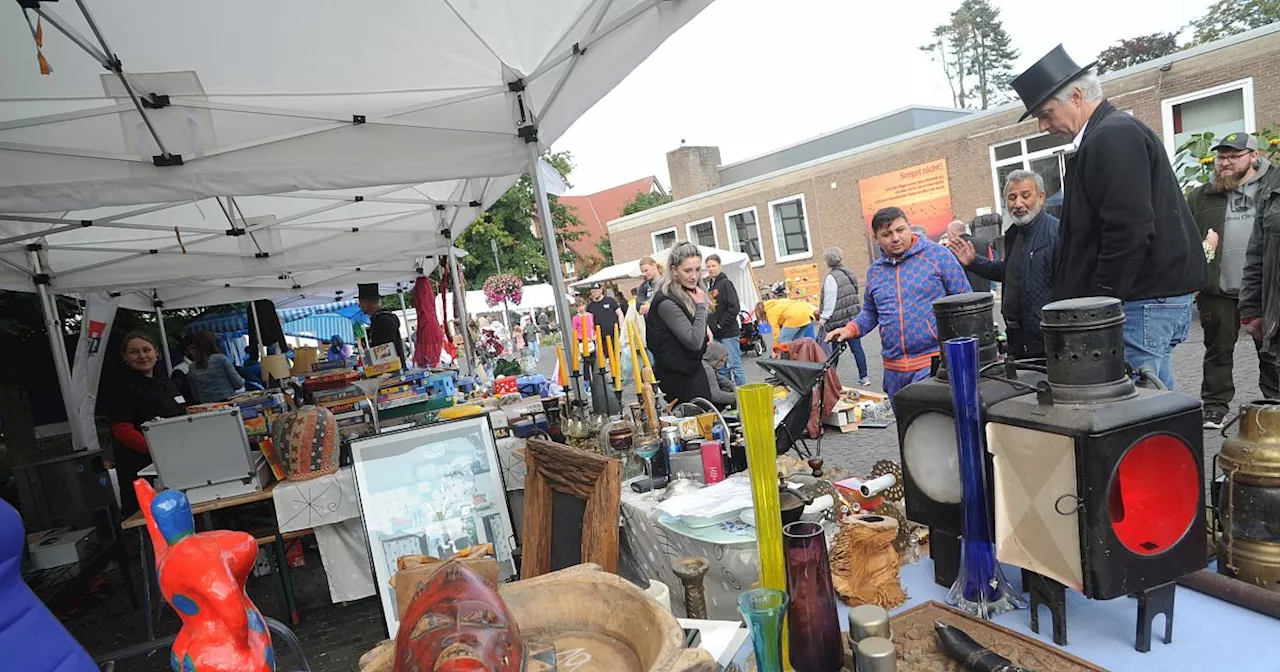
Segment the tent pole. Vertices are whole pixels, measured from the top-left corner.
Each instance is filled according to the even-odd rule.
[[[250,303],[250,314],[252,318],[254,333],[256,334],[257,350],[257,361],[261,362],[263,358],[263,352],[265,345],[262,336],[260,328],[259,320],[256,308],[256,300]]]
[[[168,375],[171,377],[173,370],[173,365],[164,321],[163,310],[163,303],[157,298],[153,298],[153,304],[155,309],[159,330],[161,347]]]
[[[404,297],[404,292],[400,287],[398,282],[397,285],[397,291],[401,308],[401,321],[407,331],[409,325],[408,318],[407,309]],[[405,337],[407,338],[408,334],[406,333]]]
[[[34,275],[36,291],[42,311],[54,361],[55,370],[69,425],[75,450],[83,450],[87,444],[77,429],[77,408],[73,397],[70,364],[56,304],[56,298],[48,289],[48,278],[44,275],[37,250],[39,246],[29,246],[27,252],[31,270]]]
[[[449,263],[453,284],[453,289],[455,304],[455,313],[458,319],[459,327],[463,342],[464,353],[460,359],[462,363],[460,369],[464,374],[469,376],[474,375],[472,360],[474,353],[474,345],[471,340],[469,328],[469,319],[465,302],[465,293],[462,286],[463,277],[458,260],[450,246],[449,255]]]
[[[543,180],[539,170],[540,150],[536,141],[527,142],[529,157],[528,169],[538,209],[538,216],[543,243],[548,260],[548,274],[553,293],[556,313],[563,344],[567,348],[573,336],[572,319],[570,314],[566,288],[552,216]],[[580,402],[584,400],[576,377],[571,377],[574,397]]]

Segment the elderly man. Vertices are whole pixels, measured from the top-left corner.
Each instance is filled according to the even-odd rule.
[[[868,270],[864,302],[859,314],[845,326],[831,331],[825,336],[828,342],[861,337],[879,326],[881,334],[885,391],[892,399],[901,388],[929,376],[932,360],[939,350],[937,325],[932,306],[933,301],[945,296],[970,292],[971,288],[956,257],[942,246],[911,230],[906,214],[900,208],[888,207],[875,212],[871,223],[873,234],[883,253]]]
[[[1042,176],[1032,172],[1017,170],[1008,176],[1004,190],[1007,211],[1014,224],[1005,235],[1005,257],[1001,260],[992,260],[976,253],[972,244],[960,239],[950,239],[948,245],[967,270],[991,281],[1003,282],[1002,311],[1006,326],[1010,357],[1016,359],[1045,358],[1043,334],[1040,327],[1042,308],[1048,302],[1054,274],[1054,266],[1058,253],[1058,220],[1043,210],[1046,195]]]
[[[1059,257],[1050,299],[1055,300],[1088,296],[1111,296],[1123,300],[1125,357],[1135,371],[1147,369],[1171,389],[1174,383],[1171,350],[1185,339],[1190,326],[1192,295],[1206,285],[1207,268],[1197,229],[1159,136],[1132,115],[1120,112],[1103,97],[1100,82],[1089,65],[1082,69],[1058,46],[1012,82],[1027,109],[1022,118],[1035,116],[1040,130],[1075,142],[1076,152],[1067,162]]]
[[[842,248],[832,247],[824,251],[824,260],[830,271],[824,280],[820,296],[820,312],[817,333],[823,339],[829,331],[843,326],[860,312],[861,307],[859,283],[854,273],[844,266]],[[865,386],[870,384],[866,356],[859,339],[853,339],[849,344],[857,366],[860,385]]]
[[[1258,151],[1257,138],[1247,133],[1228,134],[1215,148],[1215,169],[1212,181],[1195,189],[1187,199],[1201,235],[1206,237],[1206,246],[1211,252],[1208,286],[1196,298],[1205,339],[1201,396],[1204,406],[1204,428],[1220,430],[1234,395],[1233,358],[1241,324],[1240,298],[1250,238],[1258,211],[1259,200],[1280,184],[1280,175]],[[1280,375],[1276,354],[1255,340],[1260,366],[1258,388],[1267,399],[1280,398]]]

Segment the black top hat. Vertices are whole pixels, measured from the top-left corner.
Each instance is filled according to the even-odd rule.
[[[380,299],[381,297],[378,283],[358,283],[358,299]]]
[[[1026,111],[1018,120],[1023,121],[1051,97],[1073,81],[1094,67],[1097,61],[1083,67],[1079,67],[1060,44],[1012,81],[1012,85],[1026,106]]]

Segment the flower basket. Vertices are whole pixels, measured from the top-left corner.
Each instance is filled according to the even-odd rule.
[[[522,301],[523,283],[520,278],[512,274],[497,274],[486,279],[483,286],[487,305],[491,307],[501,304],[506,300],[518,305]]]

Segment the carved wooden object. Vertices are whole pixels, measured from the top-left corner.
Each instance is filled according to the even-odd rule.
[[[899,525],[893,518],[864,514],[855,518],[835,535],[830,552],[830,562],[834,586],[841,599],[849,605],[873,604],[889,609],[899,606],[907,599],[899,580],[899,555],[892,545]]]
[[[606,572],[615,573],[617,569],[622,461],[545,440],[532,438],[526,442],[525,457],[527,466],[523,526],[523,552],[521,578],[526,579],[548,573],[551,567],[552,521],[553,493],[558,492],[586,501],[582,532],[581,562],[599,564]]]

